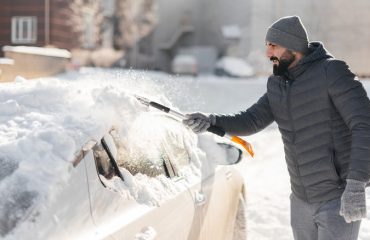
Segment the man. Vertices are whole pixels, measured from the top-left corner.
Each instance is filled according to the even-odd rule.
[[[290,16],[279,19],[268,28],[266,36],[266,55],[273,63],[273,74],[268,78],[267,91],[255,104],[246,110],[234,115],[207,115],[200,113],[189,114],[183,122],[197,133],[204,132],[211,125],[218,126],[231,135],[251,135],[263,129],[276,120],[282,136],[291,184],[291,222],[294,238],[298,240],[342,240],[357,239],[362,218],[366,217],[365,185],[370,180],[370,101],[362,85],[344,62],[335,59],[328,53],[320,42],[309,42],[306,31],[299,17]]]

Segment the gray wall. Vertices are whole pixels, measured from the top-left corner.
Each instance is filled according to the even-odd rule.
[[[221,51],[225,44],[221,30],[223,25],[237,24],[242,29],[243,35],[240,45],[242,50],[241,53],[249,52],[251,47],[248,33],[250,30],[250,1],[240,0],[228,0],[230,1],[218,0],[158,0],[158,22],[153,39],[155,51],[155,58],[158,59],[159,68],[167,70],[171,56],[163,52],[160,48],[163,43],[169,42],[179,28],[182,22],[186,22],[194,27],[194,32],[191,37],[191,41],[193,45],[204,46],[213,46]]]
[[[157,0],[158,21],[156,29],[153,35],[154,56],[156,60],[157,68],[164,70],[169,71],[169,66],[171,59],[173,53],[167,51],[163,51],[161,48],[169,42],[171,42],[172,38],[175,36],[181,25],[186,25],[194,26],[199,23],[199,17],[197,13],[198,4],[198,0]]]
[[[224,41],[221,30],[223,25],[237,25],[241,28],[243,35],[240,45],[241,45],[241,53],[245,52],[250,50],[249,38],[249,34],[246,34],[250,31],[251,7],[251,2],[244,0],[204,0],[199,2],[200,8],[200,12],[201,20],[199,28],[198,44],[201,45],[207,44],[212,45],[218,47],[223,47]]]
[[[274,21],[283,16],[290,15],[299,15],[307,28],[310,40],[322,41],[326,47],[335,57],[347,61],[353,71],[360,75],[365,74],[370,76],[370,62],[367,57],[370,56],[370,6],[370,0],[313,0],[307,1],[285,0],[187,0],[158,0],[158,24],[153,38],[157,61],[165,66],[169,64],[170,56],[163,56],[163,51],[158,51],[159,45],[169,41],[179,27],[180,22],[187,22],[195,28],[191,41],[195,45],[207,45],[214,46],[221,50],[224,43],[221,34],[221,26],[231,24],[237,24],[242,30],[242,38],[240,44],[240,56],[249,60],[262,72],[270,71],[271,67],[264,55],[265,47],[265,36],[266,30]]]

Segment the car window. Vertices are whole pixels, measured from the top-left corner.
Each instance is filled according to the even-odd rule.
[[[118,164],[124,167],[134,175],[140,173],[150,176],[155,176],[163,174],[170,178],[177,177],[180,169],[185,166],[189,166],[190,162],[190,155],[186,143],[187,139],[194,137],[190,131],[181,127],[180,123],[172,118],[160,116],[152,116],[155,117],[161,117],[160,122],[152,129],[156,128],[148,136],[149,139],[136,140],[136,142],[126,140],[120,142],[124,145],[119,148],[119,157]],[[145,132],[143,132],[142,136],[145,136]]]
[[[189,165],[190,163],[190,157],[188,149],[186,148],[186,144],[184,143],[184,139],[182,139],[182,136],[178,136],[178,138],[176,138],[176,141],[170,140],[171,138],[166,138],[162,143],[163,158],[171,163],[173,168],[175,172],[178,172],[181,168]]]
[[[141,158],[140,160],[129,155],[124,143],[116,130],[112,130],[102,138],[100,142],[97,143],[93,149],[96,166],[101,182],[105,187],[104,180],[109,180],[116,176],[122,178],[123,181],[124,179],[119,169],[120,168],[125,168],[133,175],[140,173],[153,177],[161,174],[165,174],[166,176],[170,176],[166,168],[163,157],[159,159]],[[102,175],[105,179],[101,180]],[[138,152],[137,155],[141,155]]]
[[[146,151],[140,151],[140,149],[127,149],[128,143],[123,139],[122,139],[117,131],[113,129],[107,134],[101,140],[94,148],[94,156],[98,173],[105,178],[109,180],[114,176],[120,176],[120,171],[115,169],[115,164],[117,165],[117,169],[124,168],[129,171],[133,176],[139,173],[152,177],[160,175],[164,175],[170,178],[178,177],[178,170],[183,166],[189,165],[190,161],[190,157],[183,140],[179,135],[175,142],[173,140],[173,136],[167,136],[167,134],[174,134],[169,132],[165,134],[161,141],[157,142],[156,148],[157,150],[155,154],[150,154]]]

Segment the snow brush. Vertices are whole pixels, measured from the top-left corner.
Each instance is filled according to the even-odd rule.
[[[235,143],[241,145],[253,158],[254,156],[254,152],[250,143],[236,136],[232,136],[226,133],[225,131],[218,127],[214,126],[211,126],[206,130],[219,136],[224,137],[230,140]],[[137,100],[141,103],[146,106],[155,108],[161,111],[169,114],[182,120],[186,119],[186,117],[183,113],[170,109],[170,108],[158,103],[137,95],[134,95]]]

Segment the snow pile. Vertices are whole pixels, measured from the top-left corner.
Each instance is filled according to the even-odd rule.
[[[175,92],[180,91],[171,82],[163,83],[142,73],[131,72],[106,71],[86,68],[77,73],[70,73],[53,78],[30,81],[18,77],[15,82],[1,84],[0,93],[0,165],[0,190],[2,194],[0,201],[0,235],[4,235],[15,229],[18,222],[29,214],[33,207],[46,206],[58,193],[63,185],[68,179],[73,168],[71,163],[76,154],[87,141],[101,137],[113,126],[119,130],[119,134],[129,142],[130,157],[135,158],[135,154],[155,159],[164,151],[168,157],[191,162],[190,167],[182,169],[180,176],[186,176],[189,183],[200,177],[199,165],[206,159],[205,153],[197,147],[198,137],[178,122],[166,117],[156,111],[151,112],[134,98],[132,94],[143,95],[172,107],[171,103],[165,96],[162,88]],[[107,185],[119,192],[123,196],[136,199],[140,203],[155,206],[182,190],[184,186],[177,185],[163,175],[152,177],[142,174],[131,175],[126,169],[121,169],[126,181],[124,183],[118,179],[107,180]],[[165,142],[163,146],[158,146],[157,142]],[[186,149],[186,151],[176,151],[179,149]],[[144,149],[142,141],[146,141]]]
[[[3,196],[0,200],[0,218],[1,234],[5,233],[13,228],[19,219],[27,215],[33,204],[51,200],[58,190],[60,184],[68,179],[71,168],[70,162],[74,159],[75,152],[92,137],[100,136],[108,130],[112,124],[120,122],[130,121],[133,114],[139,106],[135,106],[131,97],[124,92],[116,92],[114,87],[106,83],[87,84],[87,79],[79,81],[66,81],[55,79],[28,81],[17,78],[16,82],[2,84],[0,91],[0,149],[0,162],[2,166],[0,173],[0,190]],[[126,114],[128,118],[122,118],[122,114]]]
[[[40,47],[22,46],[4,46],[3,49],[4,52],[13,52],[30,54],[47,56],[51,56],[65,58],[70,58],[72,54],[68,51],[64,49],[44,47]]]

